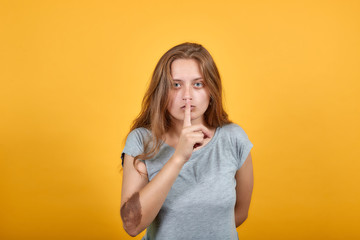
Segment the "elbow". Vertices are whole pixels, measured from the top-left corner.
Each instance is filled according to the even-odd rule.
[[[130,235],[132,237],[136,237],[139,233],[139,232],[135,230],[137,229],[129,228],[125,227],[125,225],[124,225],[124,229],[128,235]]]
[[[140,233],[141,233],[137,227],[137,226],[128,221],[124,219],[122,219],[123,225],[123,227],[127,234],[131,236],[131,237],[135,237]]]
[[[244,221],[245,223],[245,221],[248,217],[247,213],[246,215],[242,215],[237,217],[236,220],[236,228],[240,226]]]
[[[141,211],[141,207],[139,199],[139,194],[137,191],[121,208],[120,213],[123,224],[124,229],[130,236],[134,237],[138,235],[141,231],[139,230],[142,217]]]
[[[133,221],[128,221],[130,220],[126,218],[122,218],[123,227],[126,232],[126,233],[132,237],[136,237],[137,235],[141,233],[141,232],[138,227],[140,226],[136,224],[135,225]]]

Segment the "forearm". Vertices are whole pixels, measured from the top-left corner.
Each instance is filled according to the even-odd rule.
[[[177,156],[173,155],[163,167],[151,181],[137,194],[137,204],[130,204],[133,206],[128,206],[124,203],[123,210],[129,215],[138,217],[137,221],[125,221],[123,217],[124,225],[124,229],[127,225],[126,230],[130,235],[135,236],[144,230],[154,220],[163,204],[172,186],[180,172],[183,165],[182,161]],[[135,214],[130,212],[133,210]]]
[[[238,227],[247,219],[248,215],[247,213],[243,212],[237,213],[235,210],[235,220],[236,228]]]

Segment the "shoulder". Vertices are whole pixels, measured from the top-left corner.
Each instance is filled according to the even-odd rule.
[[[137,128],[131,131],[130,131],[128,135],[131,136],[129,135],[136,136],[143,136],[150,135],[151,133],[151,131],[149,129],[142,127],[138,128]]]
[[[151,135],[151,131],[149,129],[142,127],[138,128],[137,128],[129,132],[129,133],[127,137],[127,141],[131,141],[144,142],[144,140],[149,138]]]
[[[237,161],[236,162],[237,169],[239,169],[245,161],[253,146],[252,142],[251,142],[243,128],[239,125],[234,123],[230,123],[223,127],[224,131],[223,135],[225,135],[230,148],[233,155]]]
[[[247,134],[246,133],[243,128],[239,125],[235,123],[229,123],[231,124],[227,124],[221,127],[221,131],[222,131],[224,135],[228,136],[230,138],[248,138]]]

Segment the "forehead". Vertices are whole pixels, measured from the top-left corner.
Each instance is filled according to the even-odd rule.
[[[191,79],[202,77],[202,75],[199,63],[194,59],[177,59],[172,62],[171,67],[171,75],[173,79],[177,79],[184,80],[189,78],[193,78]]]

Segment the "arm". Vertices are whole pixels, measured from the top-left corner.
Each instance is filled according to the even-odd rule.
[[[121,216],[123,223],[123,227],[128,234],[134,237],[143,231],[154,220],[165,200],[167,195],[176,179],[183,165],[175,155],[168,161],[154,178],[149,183],[147,176],[145,177],[139,174],[133,166],[133,157],[125,154],[124,162],[121,204]],[[146,173],[146,168],[144,163],[138,161],[137,164],[140,171]]]
[[[251,198],[253,187],[253,169],[251,153],[250,152],[247,158],[241,168],[237,171],[235,176],[236,180],[236,196],[235,215],[235,219],[236,227],[238,227],[247,219]]]

